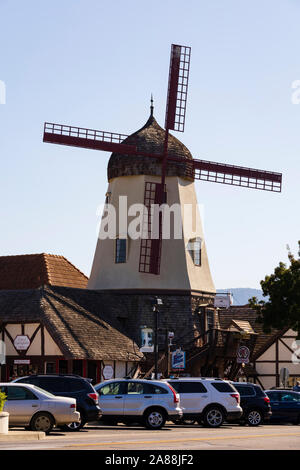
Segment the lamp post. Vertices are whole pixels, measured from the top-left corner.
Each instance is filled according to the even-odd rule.
[[[158,330],[159,310],[159,306],[164,304],[160,298],[156,297],[152,299],[152,305],[153,311],[155,314],[155,325],[154,346],[154,376],[156,380],[158,377]]]

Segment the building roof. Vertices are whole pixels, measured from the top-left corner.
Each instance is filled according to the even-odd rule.
[[[108,165],[108,180],[119,176],[140,175],[161,175],[161,160],[145,156],[135,155],[124,155],[117,153],[112,153]],[[145,125],[140,129],[125,139],[121,144],[136,145],[137,151],[147,153],[162,155],[164,149],[165,129],[161,128],[152,114],[151,115]],[[185,159],[188,162],[168,162],[166,176],[179,176],[184,178],[191,179],[191,166],[189,163],[193,158],[187,147],[171,134],[169,134],[168,147],[168,153],[173,156]]]
[[[0,290],[0,328],[2,322],[41,322],[45,327],[61,350],[66,359],[114,360],[135,362],[140,360],[143,356],[139,351],[139,347],[127,336],[122,327],[115,319],[107,318],[102,305],[102,293],[80,289],[47,286],[42,288],[25,290]]]
[[[245,330],[246,325],[249,325],[247,329],[250,334],[257,333],[256,341],[252,357],[254,361],[275,341],[277,337],[282,335],[284,331],[272,329],[270,333],[265,333],[263,330],[262,324],[257,321],[257,315],[256,311],[247,306],[232,306],[227,309],[219,309],[219,324],[221,329],[230,329],[234,323],[240,328]]]
[[[232,331],[237,331],[242,332],[248,334],[255,334],[255,332],[252,327],[249,321],[244,320],[232,319],[231,324],[228,328]]]
[[[64,286],[78,288],[85,288],[89,279],[71,263],[65,257],[43,253],[39,254],[35,254],[11,256],[4,256],[0,257],[0,289],[16,289],[34,289],[44,285],[57,286]]]

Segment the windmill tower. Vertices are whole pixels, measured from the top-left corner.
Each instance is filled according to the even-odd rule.
[[[188,149],[168,131],[184,131],[191,48],[172,44],[165,128],[161,128],[153,116],[153,105],[148,121],[141,129],[129,136],[121,134],[50,123],[44,123],[44,142],[108,151],[112,152],[108,165],[108,186],[106,202],[114,207],[116,212],[116,230],[111,237],[98,239],[88,288],[105,292],[112,314],[121,318],[135,341],[139,342],[140,326],[153,324],[153,314],[149,300],[154,294],[163,297],[164,315],[160,325],[175,331],[175,336],[181,334],[190,339],[214,324],[214,319],[203,319],[201,315],[207,306],[212,306],[215,290],[209,267],[203,231],[198,211],[194,183],[195,179],[256,189],[280,192],[282,177],[280,173],[194,159]],[[180,218],[183,222],[181,237],[177,237],[175,218],[170,229],[170,237],[164,235],[167,213],[160,211],[156,218],[152,208],[163,205],[169,207],[176,206],[180,208]],[[129,210],[135,203],[143,207],[140,216],[140,237],[130,236],[129,229],[138,214]],[[128,218],[125,223],[118,219],[128,211]],[[186,217],[185,208],[192,216]],[[100,233],[105,223],[103,219]]]
[[[159,161],[152,157],[142,157],[138,155],[126,155],[114,152],[111,156],[108,165],[108,181],[107,200],[116,210],[116,231],[114,238],[98,239],[88,289],[109,290],[162,291],[186,292],[191,291],[213,295],[215,290],[209,268],[206,249],[193,181],[186,170],[192,161],[192,155],[186,147],[173,136],[169,134],[168,151],[178,158],[184,160],[183,164],[172,164],[167,166],[165,181],[165,210],[162,215],[163,224],[161,238],[151,239],[150,232],[154,222],[154,215],[151,211],[151,205],[159,202],[158,190],[161,184],[162,167]],[[127,145],[133,145],[140,151],[161,155],[164,147],[165,133],[153,116],[153,109],[151,105],[151,115],[143,127],[122,142]],[[128,221],[122,226],[119,222],[120,214],[126,214],[135,203],[142,206],[137,218],[128,216]],[[128,228],[136,218],[138,225],[138,232],[131,237]],[[102,226],[99,233],[104,233],[104,227]],[[103,225],[108,223],[104,217]],[[159,216],[155,219],[159,224]]]

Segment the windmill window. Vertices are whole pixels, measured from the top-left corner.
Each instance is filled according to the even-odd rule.
[[[118,263],[125,263],[126,261],[126,239],[116,239],[116,249],[115,262]]]
[[[193,260],[195,266],[201,266],[201,255],[202,245],[202,241],[200,237],[196,237],[196,238],[190,240],[188,244],[188,250]]]

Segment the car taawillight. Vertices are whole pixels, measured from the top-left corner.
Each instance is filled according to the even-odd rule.
[[[238,393],[235,393],[231,394],[232,397],[236,399],[237,403],[240,404],[240,395]]]
[[[70,408],[75,408],[76,410],[76,404],[72,404],[71,403]]]
[[[89,393],[88,396],[90,398],[96,403],[94,404],[98,404],[98,400],[99,396],[98,393]]]
[[[168,385],[168,386],[171,390],[173,394],[174,402],[175,403],[179,403],[180,399],[179,394],[177,394],[174,388],[169,384]]]
[[[265,396],[267,397],[264,397],[264,401],[269,404],[270,402],[270,401],[269,397]]]

